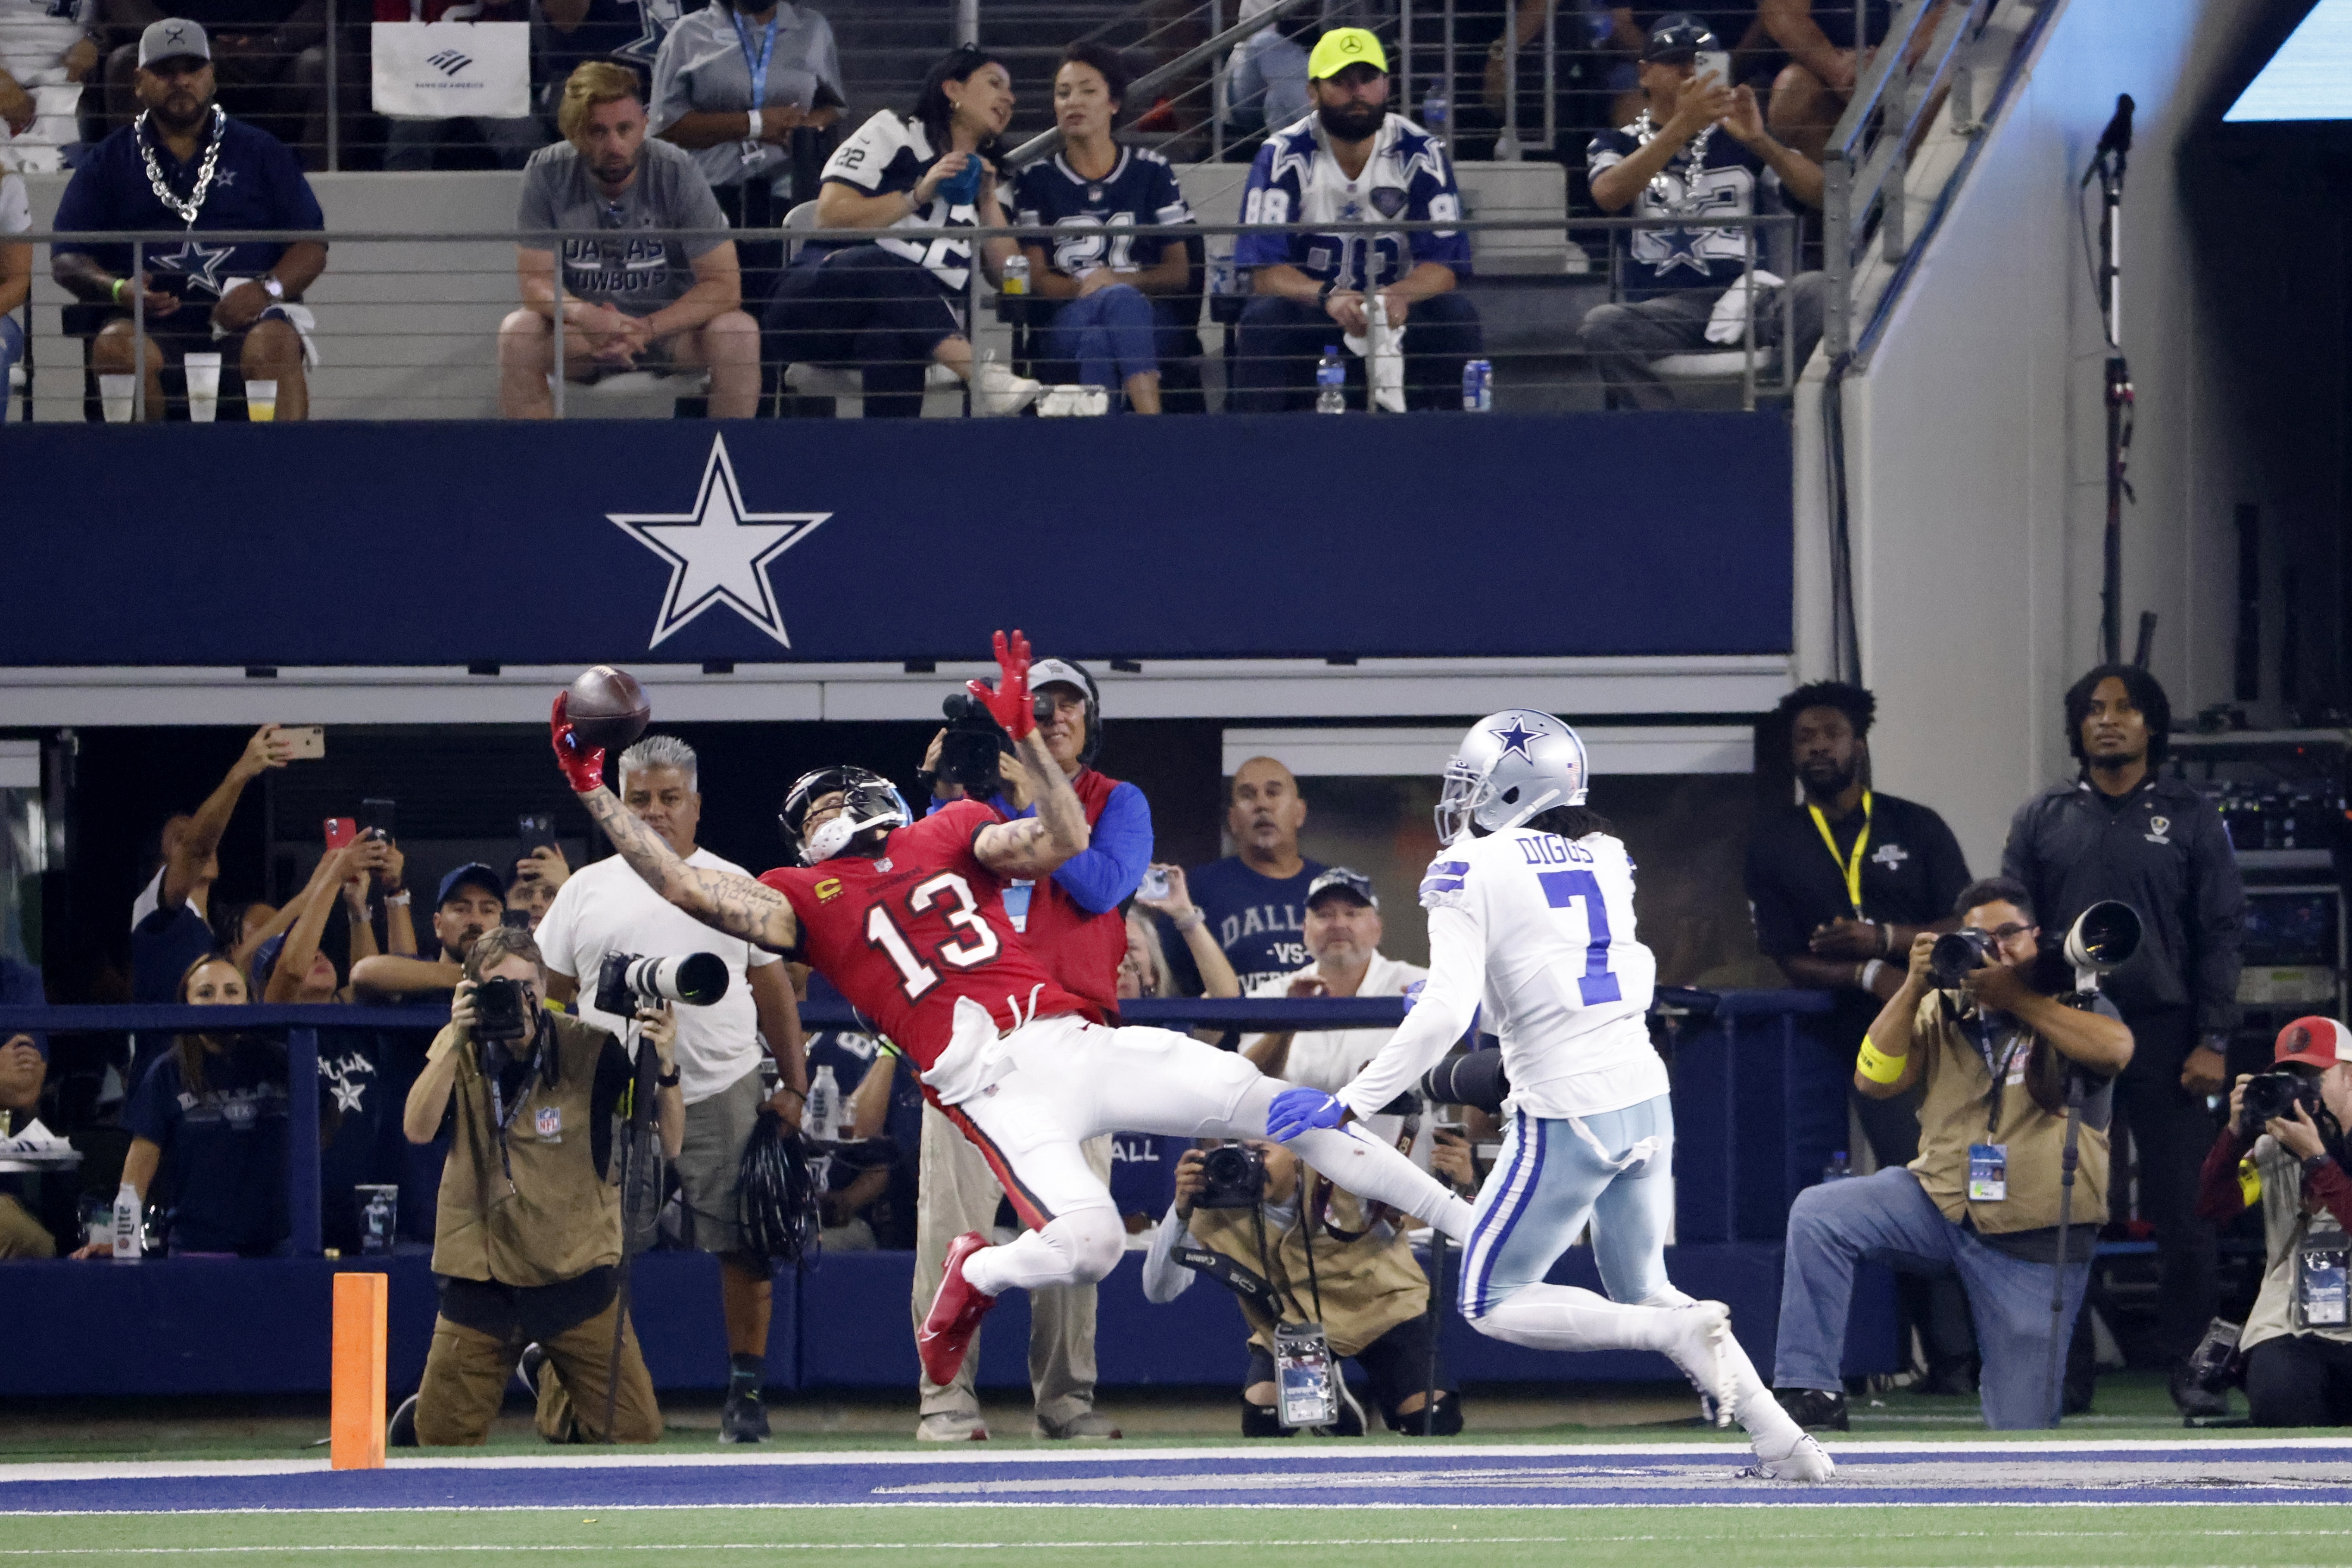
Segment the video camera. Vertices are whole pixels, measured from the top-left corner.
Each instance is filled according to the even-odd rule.
[[[640,1005],[672,1002],[708,1006],[725,997],[730,984],[726,962],[715,953],[699,952],[653,958],[629,953],[607,953],[600,966],[592,1003],[597,1010],[624,1017],[633,1016]]]
[[[937,764],[929,782],[934,788],[940,784],[956,785],[971,797],[986,801],[1003,788],[999,757],[1013,753],[1011,739],[983,704],[967,693],[956,692],[944,699],[940,707],[947,721]]]
[[[2102,900],[2083,910],[2061,942],[2044,937],[2035,961],[2025,968],[2024,979],[2033,990],[2051,996],[2068,992],[2096,992],[2100,978],[2122,967],[2137,953],[2144,931],[2139,915],[2128,905],[2116,900]],[[1938,936],[1930,952],[1930,973],[1940,989],[1958,989],[1966,974],[1993,963],[1994,938],[1988,932],[1966,929]]]

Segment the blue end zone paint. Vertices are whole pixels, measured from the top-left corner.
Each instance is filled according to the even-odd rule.
[[[784,1455],[725,1463],[667,1456],[501,1460],[405,1461],[382,1471],[187,1472],[195,1467],[30,1467],[26,1479],[0,1479],[0,1513],[259,1510],[965,1505],[1454,1507],[1703,1506],[1717,1505],[2280,1503],[2352,1505],[2352,1447],[2341,1443],[2190,1445],[1964,1445],[1945,1448],[1835,1447],[1841,1476],[1828,1486],[1790,1486],[1739,1479],[1746,1451],[1728,1446],[1626,1451],[1614,1448],[1219,1450],[943,1459],[918,1454]]]

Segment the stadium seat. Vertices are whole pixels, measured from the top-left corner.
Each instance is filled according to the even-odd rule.
[[[782,382],[786,392],[796,396],[833,400],[836,417],[863,417],[863,374],[856,368],[796,363],[786,367]],[[927,371],[922,417],[955,417],[964,414],[963,381],[952,371],[936,362]],[[782,226],[787,234],[816,228],[814,200],[795,205],[786,215]],[[787,239],[786,266],[797,252],[797,243]]]
[[[633,370],[602,378],[593,384],[569,383],[564,391],[564,412],[566,418],[669,418],[678,415],[677,404],[688,399],[702,399],[707,395],[709,379],[707,371],[665,374],[651,370]]]

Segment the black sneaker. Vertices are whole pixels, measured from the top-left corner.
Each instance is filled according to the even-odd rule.
[[[1846,1396],[1842,1391],[1822,1391],[1804,1389],[1774,1390],[1774,1397],[1791,1419],[1807,1431],[1832,1430],[1843,1432],[1851,1429]]]
[[[404,1448],[420,1447],[415,1424],[419,1396],[412,1394],[396,1407],[387,1425],[386,1445],[388,1448]]]
[[[730,1393],[722,1410],[719,1441],[726,1444],[754,1443],[771,1436],[771,1429],[760,1391],[753,1388],[739,1394]]]
[[[2225,1391],[2206,1387],[2196,1380],[2191,1368],[2185,1363],[2174,1369],[2170,1376],[2168,1387],[2171,1399],[2184,1417],[2214,1417],[2227,1415],[2229,1407]]]
[[[1977,1368],[1972,1357],[1956,1357],[1931,1364],[1926,1374],[1914,1385],[1913,1392],[1921,1394],[1942,1396],[1976,1397],[1979,1392]]]

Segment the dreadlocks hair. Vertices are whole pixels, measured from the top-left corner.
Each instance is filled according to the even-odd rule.
[[[2102,664],[2084,675],[2066,692],[2063,704],[2069,752],[2079,763],[2089,765],[2081,733],[2097,688],[2107,678],[2120,680],[2133,707],[2144,716],[2148,731],[2147,767],[2152,772],[2167,758],[2172,718],[2168,698],[2159,682],[2147,669],[2128,663]]]
[[[1554,806],[1534,816],[1524,826],[1573,841],[1596,833],[1615,836],[1616,830],[1612,823],[1602,815],[1584,805]]]

